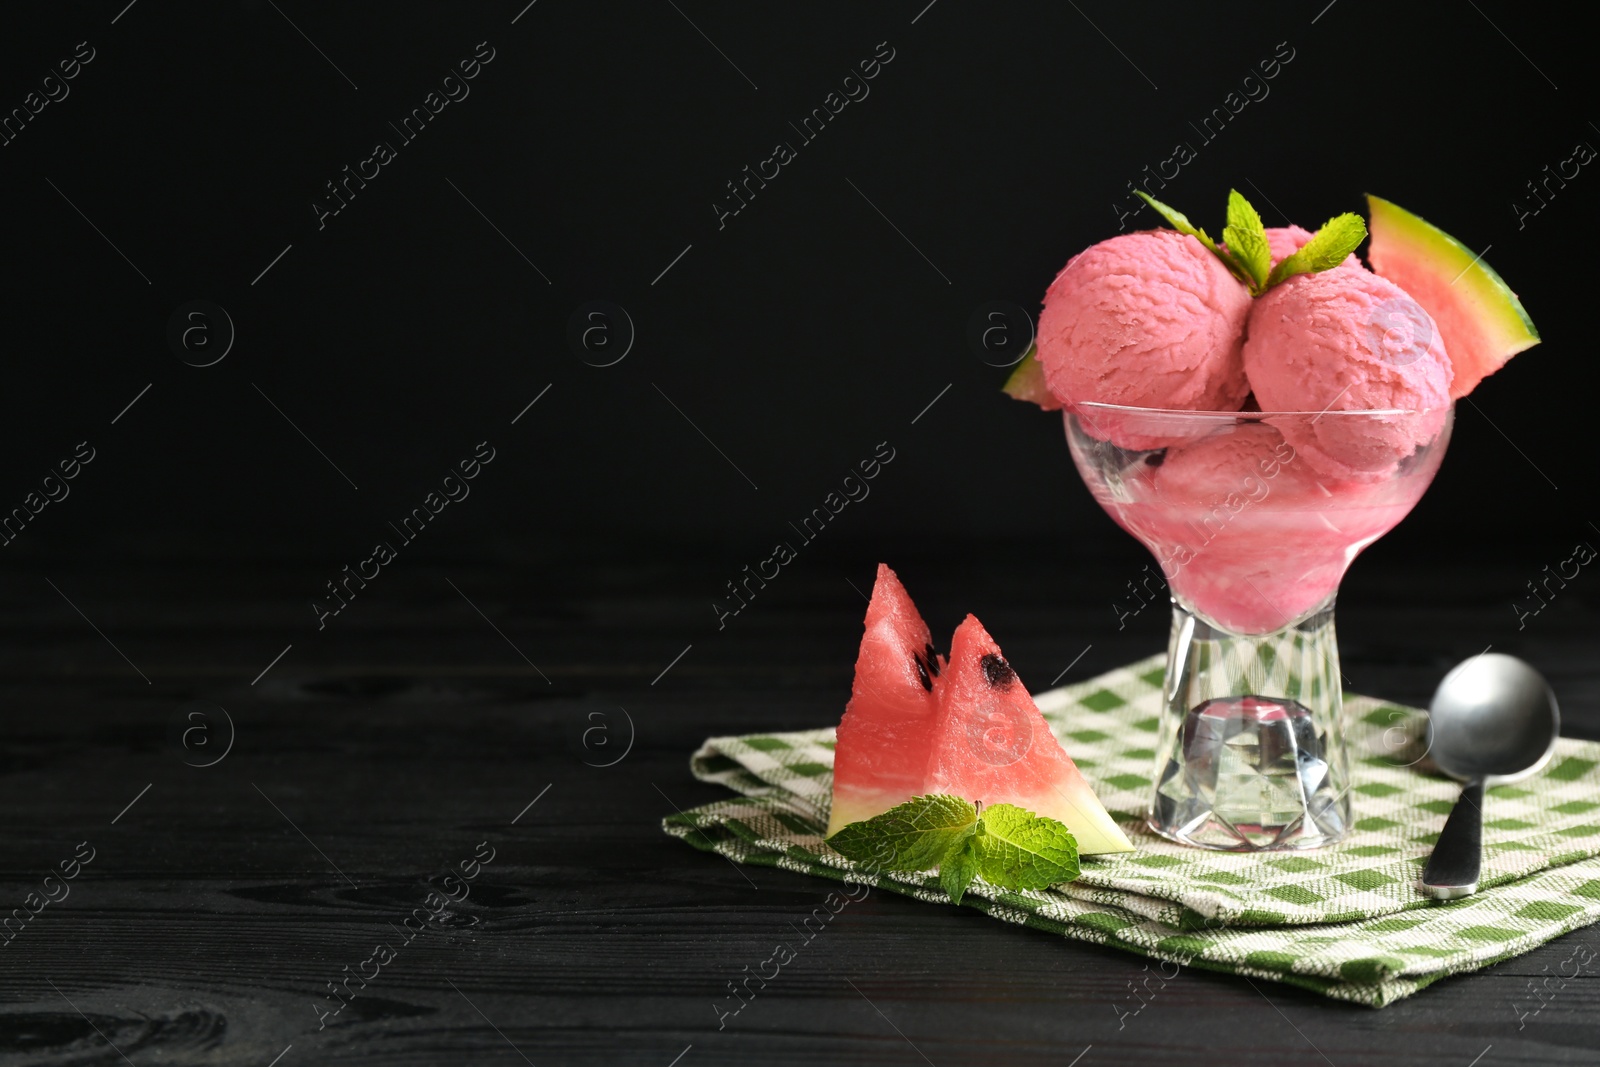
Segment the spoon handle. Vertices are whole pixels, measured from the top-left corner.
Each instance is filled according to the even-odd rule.
[[[1428,896],[1443,900],[1468,896],[1477,892],[1481,861],[1481,834],[1484,781],[1480,778],[1469,781],[1464,787],[1459,800],[1446,822],[1418,884],[1419,891]]]

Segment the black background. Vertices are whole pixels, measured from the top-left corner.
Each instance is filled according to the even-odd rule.
[[[350,562],[484,438],[504,456],[411,552],[538,567],[610,557],[708,559],[708,579],[761,554],[882,440],[898,459],[812,550],[875,558],[1009,540],[1008,553],[1110,551],[1138,559],[1076,481],[1057,421],[1008,399],[965,341],[969,315],[989,299],[1029,309],[1068,255],[1113,233],[1126,182],[1188,140],[1199,152],[1163,195],[1214,228],[1230,184],[1253,196],[1268,223],[1316,224],[1376,191],[1429,216],[1488,257],[1523,296],[1545,339],[1463,403],[1450,456],[1424,505],[1373,552],[1469,565],[1511,551],[1535,563],[1587,536],[1588,455],[1575,445],[1591,376],[1588,169],[1520,229],[1511,204],[1540,170],[1592,142],[1583,36],[1523,5],[1333,5],[1241,6],[936,4],[911,25],[919,5],[694,6],[539,2],[511,26],[519,4],[137,4],[54,5],[6,12],[0,100],[10,109],[84,39],[97,57],[0,155],[5,227],[7,350],[0,499],[8,510],[84,438],[99,458],[5,553],[17,560],[193,558]],[[452,104],[322,231],[310,206],[345,164],[353,166],[481,40],[496,51],[464,101]],[[854,102],[721,231],[712,205],[744,165],[755,163],[883,40],[896,56]],[[195,298],[222,304],[238,330],[231,354],[208,369],[180,363],[165,340],[172,311]],[[621,364],[589,367],[567,345],[568,316],[595,298],[625,306],[638,338]],[[1282,43],[1295,57],[1209,145],[1190,129]],[[112,419],[148,382],[154,387],[113,427]],[[286,415],[351,479],[317,455]]]
[[[1591,484],[1594,163],[1520,227],[1512,203],[1581,141],[1595,145],[1592,42],[1567,8],[1481,0],[1407,6],[1352,0],[1250,5],[910,2],[740,5],[696,1],[389,4],[112,0],[0,10],[0,117],[85,40],[96,57],[0,154],[5,368],[0,400],[0,516],[19,506],[83,440],[97,456],[0,554],[0,786],[12,902],[83,836],[105,848],[90,877],[8,949],[0,1056],[97,1062],[230,1062],[402,1062],[559,1062],[721,1063],[1048,1063],[1090,1062],[1387,1063],[1551,1062],[1592,1056],[1600,994],[1578,982],[1524,1031],[1513,1009],[1583,932],[1377,1012],[1192,970],[1136,1028],[1109,1012],[1148,960],[882,894],[851,914],[831,947],[727,1033],[707,1010],[733,972],[824,892],[810,877],[733,867],[659,833],[661,815],[727,795],[688,776],[687,756],[706,735],[824,725],[844,703],[872,563],[893,563],[941,637],[967,610],[981,615],[1033,689],[1086,678],[1161,649],[1167,621],[1158,607],[1119,621],[1149,555],[1101,513],[1073,470],[1058,419],[1011,400],[966,339],[971,314],[993,300],[1030,310],[1069,255],[1114,233],[1127,182],[1189,141],[1198,154],[1161,195],[1214,231],[1235,185],[1268,221],[1314,227],[1374,191],[1422,214],[1479,250],[1519,292],[1545,338],[1463,402],[1442,472],[1415,512],[1357,563],[1340,591],[1340,652],[1353,689],[1419,705],[1448,665],[1492,645],[1538,664],[1560,694],[1567,734],[1600,737],[1595,580],[1586,573],[1520,628],[1526,585],[1600,535]],[[461,928],[407,961],[340,1031],[318,1032],[309,1007],[437,871],[487,836],[505,848]],[[311,604],[486,439],[497,458],[324,632]],[[896,458],[723,633],[710,605],[883,442]],[[311,204],[484,41],[495,53],[481,75],[320,231]],[[883,41],[894,60],[722,230],[713,204]],[[589,366],[567,341],[573,311],[596,299],[625,307],[638,337],[621,363]],[[223,306],[238,334],[226,359],[193,368],[167,343],[173,312],[196,299]],[[195,699],[229,710],[240,742],[213,772],[170,733]],[[1281,47],[1295,56],[1209,145],[1191,129]],[[599,770],[584,731],[630,708],[627,759]]]

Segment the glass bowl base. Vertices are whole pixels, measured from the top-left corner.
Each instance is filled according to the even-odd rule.
[[[1333,844],[1347,835],[1351,824],[1348,765],[1343,734],[1340,678],[1331,598],[1309,617],[1271,634],[1241,635],[1219,630],[1179,604],[1175,606],[1159,741],[1147,821],[1153,831],[1170,840],[1212,850],[1257,851],[1313,849]]]

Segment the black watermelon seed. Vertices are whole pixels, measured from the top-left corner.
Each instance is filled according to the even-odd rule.
[[[1015,672],[1003,658],[994,654],[985,654],[979,662],[986,681],[993,688],[1000,689],[1009,686],[1016,678]]]
[[[940,672],[940,666],[938,660],[938,654],[933,646],[930,642],[925,645],[925,661],[928,669],[933,676],[937,677]]]
[[[1163,463],[1166,456],[1165,450],[1154,452],[1147,456],[1145,460],[1146,464],[1153,467],[1159,466]]]
[[[913,652],[912,657],[920,683],[926,691],[932,692],[933,685],[927,665],[923,661],[918,653]]]

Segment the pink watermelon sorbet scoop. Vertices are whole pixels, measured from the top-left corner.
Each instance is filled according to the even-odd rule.
[[[1255,300],[1243,349],[1243,366],[1256,400],[1263,411],[1433,411],[1427,418],[1285,420],[1281,428],[1288,442],[1319,472],[1340,478],[1373,481],[1389,477],[1401,461],[1439,432],[1451,402],[1452,366],[1432,317],[1398,286],[1349,262],[1326,272],[1294,276]]]
[[[1241,366],[1240,347],[1252,297],[1215,255],[1194,238],[1169,230],[1128,233],[1094,245],[1070,259],[1047,290],[1037,330],[1038,354],[1050,392],[1066,406],[1085,401],[1151,408],[1238,410],[1250,388]]]

